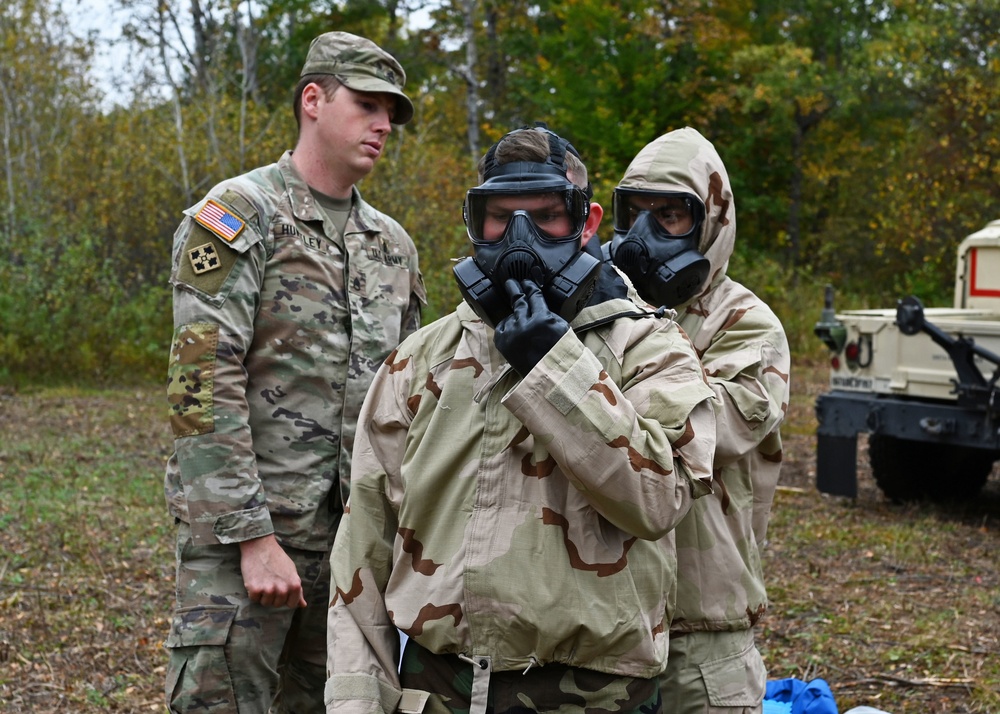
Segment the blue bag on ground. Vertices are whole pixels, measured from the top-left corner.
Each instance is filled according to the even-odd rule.
[[[791,703],[790,714],[838,714],[836,703],[832,692],[827,682],[822,679],[814,679],[807,683],[802,680],[794,678],[771,680],[766,683],[765,698],[765,712],[768,700],[784,703]]]

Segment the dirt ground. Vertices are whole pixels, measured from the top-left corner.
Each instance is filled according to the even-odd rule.
[[[760,630],[759,644],[772,678],[826,679],[834,692],[840,713],[862,704],[895,714],[907,712],[935,713],[1000,712],[1000,463],[993,471],[977,500],[955,504],[891,503],[878,489],[868,464],[866,435],[858,439],[858,496],[853,500],[817,492],[814,399],[828,388],[823,365],[798,370],[784,436],[784,459],[769,530],[769,545],[763,556],[771,606]]]

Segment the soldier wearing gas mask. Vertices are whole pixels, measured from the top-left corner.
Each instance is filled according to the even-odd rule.
[[[614,264],[625,273],[642,296],[651,304],[673,308],[692,298],[704,284],[709,274],[710,263],[698,250],[698,242],[704,219],[704,206],[700,198],[690,193],[669,191],[649,191],[620,185],[613,194],[614,238],[609,247]]]
[[[369,711],[484,712],[579,710],[593,712],[661,712],[658,676],[665,668],[676,566],[671,531],[697,498],[710,494],[716,431],[711,396],[693,348],[677,326],[627,298],[627,284],[583,247],[594,239],[603,212],[588,197],[586,168],[568,142],[544,128],[525,128],[504,136],[480,162],[480,184],[468,192],[464,211],[473,253],[454,269],[464,298],[455,311],[409,336],[386,361],[366,397],[353,456],[351,500],[331,556],[333,591],[329,616],[328,712],[357,711],[362,699]],[[408,636],[397,674],[398,628]]]
[[[694,129],[686,128],[663,135],[642,149],[629,166],[614,193],[614,239],[604,248],[615,265],[629,277],[640,297],[649,304],[676,309],[676,320],[691,338],[703,362],[706,378],[714,393],[718,428],[714,466],[716,479],[713,496],[698,500],[676,530],[678,565],[677,607],[672,616],[668,668],[661,680],[665,711],[687,714],[760,712],[766,684],[766,669],[754,642],[753,628],[766,611],[767,601],[760,555],[781,463],[780,425],[788,405],[790,354],[782,324],[762,299],[726,274],[736,235],[735,202],[726,169],[714,146]]]
[[[463,216],[475,255],[461,261],[454,267],[454,273],[464,299],[488,325],[495,327],[512,312],[511,298],[506,289],[507,281],[529,281],[541,290],[547,304],[563,320],[571,321],[591,298],[600,270],[599,261],[579,248],[594,235],[602,217],[600,204],[591,204],[592,191],[588,182],[583,189],[568,178],[567,157],[579,159],[572,145],[550,132],[542,134],[549,143],[549,153],[542,162],[520,161],[499,163],[495,145],[483,159],[483,184],[468,191],[463,208]]]

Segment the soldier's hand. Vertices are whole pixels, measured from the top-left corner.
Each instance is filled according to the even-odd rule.
[[[267,607],[285,607],[294,608],[306,606],[301,583],[295,565],[281,547],[273,535],[270,535],[240,543],[241,555],[241,567],[245,586],[251,600]]]
[[[529,279],[519,283],[512,279],[506,281],[505,287],[511,298],[513,312],[497,325],[494,338],[496,347],[522,376],[527,374],[547,353],[569,329],[569,324],[549,308],[538,285]]]

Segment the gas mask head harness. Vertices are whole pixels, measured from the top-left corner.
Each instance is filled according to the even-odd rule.
[[[542,131],[549,142],[549,154],[544,162],[522,161],[498,164],[495,157],[497,145],[493,146],[484,159],[484,183],[468,191],[463,208],[463,216],[474,253],[455,264],[453,271],[463,298],[487,324],[494,327],[513,310],[505,286],[505,281],[530,279],[539,286],[550,309],[568,321],[572,320],[586,304],[593,293],[600,270],[600,261],[582,251],[581,237],[588,217],[592,190],[589,183],[585,191],[567,178],[566,151],[580,157],[569,142],[541,126],[516,131]]]
[[[616,187],[613,196],[613,218],[614,236],[609,250],[613,263],[627,275],[643,299],[654,305],[672,308],[682,304],[696,295],[710,274],[710,262],[697,250],[705,213],[703,204],[694,194]]]

